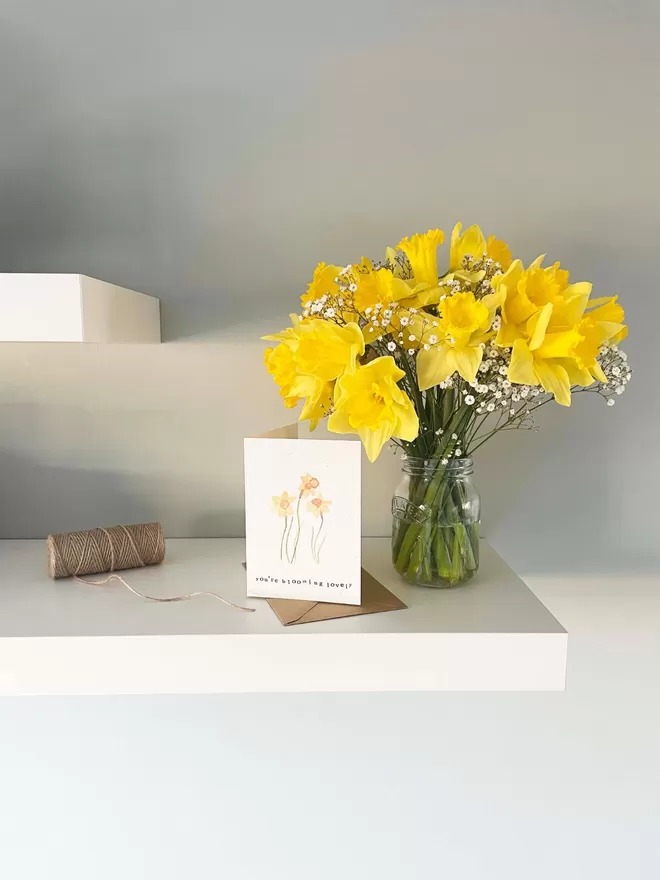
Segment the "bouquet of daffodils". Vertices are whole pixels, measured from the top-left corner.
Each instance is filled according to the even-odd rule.
[[[477,225],[464,230],[459,222],[452,230],[447,271],[439,275],[436,252],[445,235],[438,229],[402,239],[395,248],[387,248],[383,262],[362,261],[342,267],[320,263],[301,301],[301,314],[292,316],[292,326],[266,339],[279,343],[265,352],[265,365],[279,387],[287,408],[303,403],[299,418],[315,425],[327,415],[329,431],[360,436],[370,461],[376,460],[385,444],[392,441],[415,463],[408,492],[409,511],[395,524],[394,559],[397,569],[416,583],[435,575],[442,581],[461,581],[475,566],[477,522],[464,522],[465,499],[448,478],[454,468],[499,431],[533,426],[533,412],[550,401],[569,407],[574,392],[600,393],[610,407],[625,389],[632,373],[618,344],[626,335],[624,313],[615,296],[592,299],[590,282],[570,282],[569,273],[557,263],[544,267],[542,255],[525,268],[520,259],[513,260],[507,244],[491,235],[487,239]],[[441,532],[443,546],[433,547]]]

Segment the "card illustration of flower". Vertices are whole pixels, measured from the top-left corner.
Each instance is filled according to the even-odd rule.
[[[291,564],[295,562],[302,533],[306,524],[306,513],[311,515],[309,522],[311,551],[313,560],[319,565],[321,561],[320,555],[327,536],[325,528],[325,517],[330,511],[331,500],[324,498],[319,491],[320,481],[309,473],[305,473],[301,478],[297,497],[290,495],[285,489],[280,496],[272,496],[273,508],[277,516],[284,519],[280,543],[280,560]],[[302,499],[308,499],[306,505],[301,512]]]
[[[361,446],[357,441],[312,440],[283,437],[261,437],[245,439],[246,584],[248,596],[359,605],[361,596]]]
[[[331,501],[318,494],[309,501],[308,506],[308,510],[316,519],[320,519],[320,523],[315,531],[313,526],[312,529],[311,548],[314,561],[320,564],[320,553],[326,538],[325,534],[321,537],[325,523],[324,515],[329,513]]]

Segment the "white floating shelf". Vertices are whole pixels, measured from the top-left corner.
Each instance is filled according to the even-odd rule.
[[[100,343],[157,343],[161,341],[160,320],[160,304],[158,299],[84,275],[69,274],[0,273],[0,342],[77,342]]]
[[[42,541],[0,541],[0,694],[124,694],[353,691],[557,691],[565,688],[567,632],[485,541],[482,545],[482,568],[473,582],[454,590],[411,588],[390,568],[388,539],[364,539],[363,565],[410,606],[406,609],[283,628],[265,600],[245,600],[244,543],[241,539],[168,540],[165,564],[124,573],[130,584],[144,592],[165,597],[200,590],[218,591],[233,602],[256,606],[256,613],[239,612],[207,597],[180,603],[156,604],[137,598],[116,582],[99,588],[67,580],[51,581],[46,574],[46,551]]]

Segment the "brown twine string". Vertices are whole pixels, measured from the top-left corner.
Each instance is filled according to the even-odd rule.
[[[49,535],[47,540],[49,576],[59,578],[73,576],[78,582],[95,586],[102,586],[114,580],[118,581],[136,596],[150,601],[167,603],[185,601],[200,596],[212,597],[238,610],[252,612],[256,609],[238,605],[211,591],[198,591],[172,597],[154,597],[135,589],[120,576],[112,573],[118,570],[143,567],[161,563],[165,556],[165,542],[161,525],[156,523],[123,526]],[[99,582],[82,578],[82,574],[95,574],[111,572],[109,576]]]
[[[75,532],[49,535],[47,540],[49,576],[55,578],[111,572],[161,563],[165,556],[165,541],[160,523],[121,525]]]

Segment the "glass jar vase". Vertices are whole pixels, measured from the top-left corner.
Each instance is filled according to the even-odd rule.
[[[479,551],[480,497],[473,483],[473,460],[469,458],[451,459],[445,464],[438,460],[426,460],[407,458],[403,463],[403,474],[392,501],[393,526],[392,537],[392,550],[394,567],[410,584],[434,587],[449,587],[459,585],[470,580],[478,569]]]

